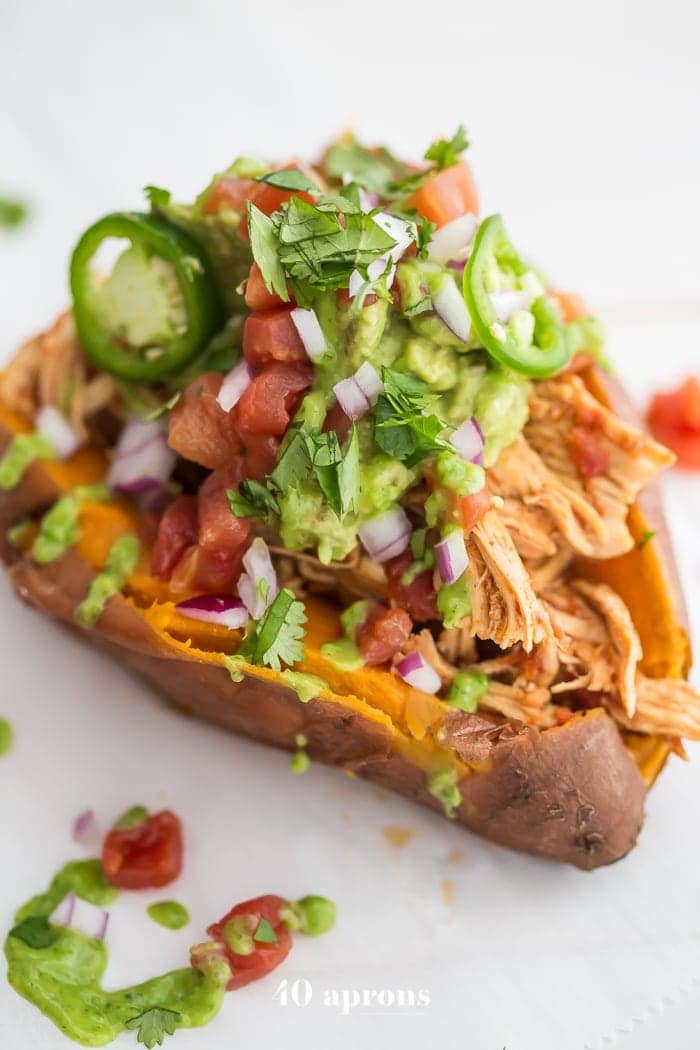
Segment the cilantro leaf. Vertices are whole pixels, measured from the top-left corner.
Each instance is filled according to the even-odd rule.
[[[307,192],[313,195],[320,195],[321,191],[318,185],[304,173],[300,169],[290,168],[275,171],[256,177],[254,181],[264,183],[283,190]]]
[[[375,441],[381,449],[411,467],[450,445],[439,436],[448,426],[443,420],[428,411],[436,399],[423,381],[411,375],[384,368],[383,373],[384,391],[377,401],[374,434]]]
[[[9,936],[16,937],[32,948],[39,949],[50,946],[57,939],[57,935],[51,928],[46,916],[33,915],[27,918],[10,930]]]
[[[289,299],[289,295],[284,270],[279,259],[277,237],[275,227],[271,219],[248,201],[247,206],[249,231],[252,254],[260,270],[266,287],[269,292],[276,294],[286,303]]]
[[[392,183],[406,176],[408,168],[384,148],[368,149],[360,144],[353,136],[345,136],[341,141],[331,146],[327,152],[324,163],[324,169],[328,176],[339,180],[348,174],[360,185],[366,189],[384,195],[388,195]]]
[[[307,436],[306,441],[312,470],[322,492],[331,508],[340,520],[351,509],[356,510],[359,497],[359,442],[356,429],[353,425],[351,436],[345,453],[343,453],[336,433],[331,432]]]
[[[280,450],[275,468],[269,476],[268,481],[277,492],[283,492],[307,478],[310,470],[310,459],[307,445],[306,436],[297,425],[292,424],[287,433]]]
[[[137,1042],[141,1043],[149,1050],[156,1046],[162,1046],[166,1034],[173,1035],[181,1018],[180,1013],[160,1007],[153,1007],[125,1022],[126,1029],[137,1029]]]
[[[253,936],[254,941],[261,943],[268,943],[272,944],[279,943],[279,938],[269,921],[263,916],[261,916],[258,926]]]
[[[178,390],[164,402],[146,414],[143,418],[143,422],[150,422],[155,421],[167,415],[175,406],[181,398],[182,394],[182,390]]]
[[[424,155],[425,159],[434,162],[435,169],[439,171],[452,166],[458,163],[461,155],[470,146],[465,127],[461,123],[451,139],[441,139],[433,142]]]
[[[297,600],[292,592],[285,588],[280,591],[260,621],[249,633],[239,651],[239,656],[258,666],[268,666],[280,672],[282,663],[293,664],[299,661],[303,654],[302,640],[305,634],[303,626],[307,619],[303,603]]]
[[[231,489],[227,489],[227,496],[231,512],[237,517],[263,517],[270,512],[279,515],[280,511],[278,503],[273,494],[261,483],[253,479],[241,481],[237,492]]]
[[[171,192],[165,189],[152,185],[148,185],[143,188],[144,195],[145,195],[152,208],[163,207],[167,207],[171,201]]]

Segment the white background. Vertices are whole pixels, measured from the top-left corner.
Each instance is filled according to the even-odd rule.
[[[66,303],[66,260],[80,228],[108,209],[138,206],[144,183],[165,185],[187,200],[238,152],[259,152],[280,159],[312,152],[347,124],[418,157],[429,140],[464,120],[475,142],[471,155],[487,210],[502,210],[517,242],[546,267],[556,284],[579,289],[609,325],[612,354],[636,397],[677,380],[700,361],[700,152],[697,119],[700,85],[697,7],[687,2],[535,2],[268,3],[0,0],[0,194],[27,195],[33,204],[32,223],[14,235],[0,234],[0,360]],[[254,1041],[263,1050],[438,1045],[483,1050],[685,1049],[696,1044],[700,1026],[697,804],[700,752],[687,767],[674,759],[649,799],[647,825],[635,854],[611,869],[587,875],[493,848],[395,798],[321,767],[298,779],[288,773],[285,757],[176,716],[117,668],[57,628],[16,605],[0,583],[0,707],[17,729],[16,750],[0,761],[0,927],[8,928],[14,908],[76,851],[68,830],[76,811],[93,804],[104,823],[133,802],[174,806],[187,828],[187,870],[172,894],[189,905],[194,922],[180,934],[161,930],[144,917],[144,904],[158,895],[125,895],[113,910],[109,983],[112,987],[185,962],[187,946],[234,901],[267,890],[290,895],[325,892],[339,903],[338,929],[321,941],[299,941],[280,976],[309,978],[315,991],[310,1008],[282,1007],[273,997],[275,977],[231,996],[210,1028],[177,1033],[175,1047],[220,1048]],[[700,598],[699,482],[678,473],[667,485],[670,512],[691,605]],[[1,1050],[58,1050],[68,1044],[51,1025],[2,983],[0,987]],[[321,1003],[325,988],[428,989],[432,1004],[423,1012],[342,1015]],[[402,852],[392,851],[381,833],[391,823],[419,833]],[[454,903],[443,901],[442,880],[454,883]]]

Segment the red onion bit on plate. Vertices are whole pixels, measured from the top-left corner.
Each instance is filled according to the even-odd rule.
[[[360,540],[370,556],[376,563],[383,563],[401,554],[409,545],[412,530],[410,522],[404,511],[399,505],[385,512],[369,519],[362,524],[358,531]]]
[[[84,843],[93,838],[96,831],[95,811],[90,807],[77,815],[72,826],[72,837],[74,841]]]
[[[432,301],[435,312],[450,331],[464,343],[468,342],[471,331],[471,319],[462,294],[451,274],[445,274],[432,294]]]
[[[186,617],[207,623],[225,627],[232,630],[244,628],[248,620],[248,611],[242,601],[232,596],[201,595],[186,600],[176,605],[176,610]]]
[[[483,432],[475,416],[473,416],[461,424],[450,436],[450,442],[463,458],[471,463],[482,466],[484,461],[484,450],[485,440]]]
[[[109,912],[87,901],[71,892],[61,902],[49,917],[49,921],[54,924],[75,930],[96,941],[104,940],[109,919]]]
[[[161,421],[145,422],[133,416],[127,422],[118,440],[107,478],[107,484],[113,489],[131,495],[137,495],[157,487],[165,486],[169,479],[176,460],[176,454],[168,447],[166,425]]]
[[[441,679],[434,669],[418,651],[412,651],[395,665],[395,669],[398,675],[411,686],[423,692],[433,694],[437,693],[441,687]]]
[[[317,316],[313,309],[304,309],[297,307],[291,311],[290,316],[309,358],[313,361],[319,360],[327,351],[327,346],[325,337]]]
[[[383,389],[383,384],[381,378],[376,370],[369,362],[364,362],[355,374],[336,383],[333,388],[336,399],[345,414],[353,420],[358,420],[374,405]]]
[[[68,459],[82,444],[81,440],[64,415],[58,408],[52,405],[44,405],[37,413],[35,419],[36,430],[45,437],[52,447],[59,459]]]
[[[464,260],[468,254],[478,227],[478,219],[471,213],[466,213],[434,231],[428,246],[428,257],[432,262],[446,263],[452,260]]]
[[[243,394],[257,374],[257,370],[244,359],[236,364],[232,370],[224,377],[216,400],[224,412],[228,413],[238,402]]]
[[[457,581],[464,573],[469,563],[464,534],[460,529],[453,529],[449,534],[435,545],[435,552],[437,567],[443,584],[451,584]]]
[[[277,577],[267,545],[262,538],[256,537],[243,557],[243,571],[238,581],[238,593],[243,603],[254,620],[260,620],[279,592]]]

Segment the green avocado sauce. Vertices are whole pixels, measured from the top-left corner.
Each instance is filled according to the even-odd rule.
[[[11,724],[4,718],[0,718],[0,755],[3,755],[11,749],[13,742],[14,736]]]
[[[178,969],[133,986],[114,991],[103,990],[101,981],[108,959],[106,943],[93,940],[76,930],[50,925],[51,942],[41,947],[32,947],[11,930],[5,942],[9,982],[17,992],[38,1007],[68,1037],[86,1046],[104,1046],[127,1028],[135,1028],[134,1020],[145,1012],[157,1008],[177,1014],[176,1027],[203,1026],[219,1012],[230,973],[226,966],[214,965],[205,974],[191,967]],[[68,862],[55,876],[46,892],[32,898],[20,908],[15,917],[17,925],[32,917],[47,917],[70,891],[95,905],[106,906],[116,898],[117,890],[107,883],[98,860]]]
[[[177,930],[182,928],[188,924],[190,920],[190,916],[186,907],[180,903],[175,901],[161,901],[153,903],[147,907],[146,912],[153,921],[162,926],[169,929]]]

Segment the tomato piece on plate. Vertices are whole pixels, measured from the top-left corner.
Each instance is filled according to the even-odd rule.
[[[172,811],[164,810],[151,815],[136,825],[122,828],[117,825],[109,831],[104,841],[102,851],[102,866],[106,877],[114,886],[124,889],[139,889],[163,887],[178,877],[182,867],[183,843],[180,819]]]
[[[408,207],[415,208],[418,213],[439,227],[467,213],[478,214],[479,204],[475,181],[471,169],[467,163],[463,162],[429,175],[422,184],[408,199]]]
[[[267,310],[249,314],[244,323],[242,344],[244,356],[252,365],[263,366],[275,362],[289,363],[294,362],[307,363],[309,359],[301,339],[291,317],[291,308],[283,308]]]
[[[405,610],[396,608],[388,609],[378,604],[370,610],[365,621],[357,630],[356,643],[362,654],[366,665],[373,666],[385,663],[392,659],[410,635],[412,628],[411,618]]]
[[[286,958],[292,946],[292,938],[280,916],[280,908],[288,903],[284,899],[275,895],[264,895],[236,905],[218,921],[207,928],[207,934],[214,940],[222,944],[233,974],[227,986],[228,990],[240,988],[270,973]]]
[[[250,437],[257,435],[267,435],[282,436],[299,406],[304,392],[311,386],[313,379],[313,367],[306,365],[291,363],[275,363],[264,369],[249,385],[233,411],[237,432],[247,449],[254,443]]]
[[[167,579],[186,550],[197,543],[199,530],[197,508],[197,497],[189,495],[179,496],[172,505],[166,509],[160,520],[151,556],[151,572],[156,578]]]
[[[569,442],[569,450],[574,464],[581,478],[588,480],[605,474],[610,466],[610,457],[608,452],[603,446],[596,432],[587,427],[577,426],[572,429]]]
[[[259,266],[254,262],[251,267],[250,273],[246,282],[244,298],[247,306],[254,311],[273,309],[284,305],[283,300],[276,294],[268,290],[263,279]]]
[[[481,520],[483,517],[492,506],[492,499],[490,494],[487,489],[484,489],[474,494],[459,499],[459,507],[464,529],[466,533],[470,532]]]
[[[688,469],[700,469],[700,380],[695,377],[688,377],[675,391],[658,393],[653,397],[647,412],[647,421],[654,437],[672,450],[678,458],[678,466]]]
[[[216,400],[223,378],[220,373],[210,372],[201,375],[187,386],[182,396],[168,415],[168,442],[170,447],[184,458],[213,470],[226,465],[242,451],[240,442],[236,435],[232,414],[224,411]]]
[[[421,573],[411,582],[407,584],[402,583],[402,577],[413,565],[413,558],[409,550],[384,564],[388,583],[388,594],[394,603],[407,611],[414,622],[420,623],[439,618],[435,589],[433,579],[433,571],[429,569]]]

